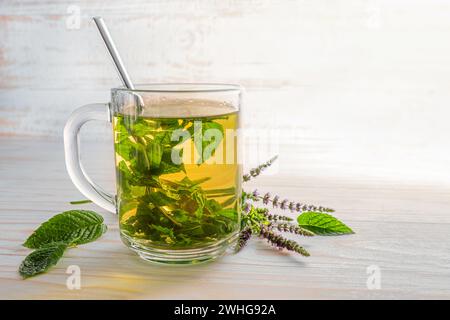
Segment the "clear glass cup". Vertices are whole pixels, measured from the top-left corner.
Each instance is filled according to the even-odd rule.
[[[240,202],[242,173],[239,157],[239,115],[242,97],[242,88],[237,85],[211,84],[153,84],[137,86],[134,90],[116,88],[111,90],[111,102],[106,104],[90,104],[79,108],[69,117],[64,130],[64,139],[67,170],[75,186],[87,197],[101,207],[119,216],[120,235],[124,243],[146,260],[162,263],[187,264],[211,260],[223,254],[237,239],[240,226],[241,206]],[[78,133],[82,125],[91,120],[111,121],[114,137],[117,195],[111,195],[93,182],[86,174],[80,161],[78,141]]]

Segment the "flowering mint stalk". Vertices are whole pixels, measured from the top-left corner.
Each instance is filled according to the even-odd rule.
[[[312,236],[315,234],[303,228],[289,223],[292,219],[289,217],[278,215],[274,215],[270,214],[267,208],[259,208],[248,204],[248,211],[242,216],[242,226],[235,249],[235,252],[240,251],[246,244],[252,235],[257,235],[262,238],[266,239],[275,246],[280,249],[285,249],[299,253],[305,256],[309,255],[297,242],[285,238],[281,235],[275,233],[275,230],[306,236]]]
[[[288,223],[278,223],[276,224],[272,224],[268,226],[271,228],[275,228],[279,230],[277,231],[287,232],[299,235],[301,235],[309,237],[314,236],[314,233],[301,227]]]
[[[281,215],[274,214],[270,214],[268,209],[266,208],[255,208],[255,210],[263,215],[268,219],[266,220],[275,221],[293,221],[293,219],[289,217]]]
[[[270,193],[265,193],[262,197],[256,189],[250,193],[246,193],[246,198],[255,202],[262,201],[265,206],[271,204],[275,208],[279,208],[283,210],[289,210],[292,212],[300,212],[298,213],[311,211],[320,212],[334,212],[334,209],[329,208],[321,206],[310,205],[299,202],[289,201],[288,199],[280,200],[280,197],[277,195],[271,197]]]
[[[250,238],[251,238],[252,234],[252,230],[250,227],[246,227],[240,232],[235,249],[235,252],[239,252],[247,243]]]
[[[286,232],[298,235],[306,236],[338,234],[344,234],[353,233],[353,231],[338,220],[325,213],[334,212],[333,209],[321,206],[310,205],[299,202],[290,201],[286,199],[282,200],[276,194],[273,198],[269,192],[261,196],[257,190],[250,193],[246,192],[242,192],[242,215],[241,230],[236,247],[236,252],[240,251],[246,244],[253,234],[265,239],[274,246],[281,250],[285,249],[291,251],[298,253],[304,256],[309,256],[308,252],[294,240],[288,239],[275,231]],[[270,204],[275,208],[301,213],[297,218],[298,226],[291,223],[293,219],[287,216],[270,213],[268,208],[253,206],[256,202],[261,202],[266,206]],[[267,162],[253,169],[243,177],[244,182],[256,177],[265,169],[275,161],[277,156]]]
[[[265,163],[262,164],[255,168],[251,169],[249,173],[244,175],[243,177],[243,181],[246,182],[258,176],[264,170],[272,165],[274,161],[279,157],[277,156],[275,156]]]
[[[310,256],[310,254],[302,247],[296,242],[292,240],[288,239],[285,238],[266,227],[262,227],[259,235],[268,240],[268,242],[272,244],[274,246],[280,249],[286,249],[300,254],[304,256]]]

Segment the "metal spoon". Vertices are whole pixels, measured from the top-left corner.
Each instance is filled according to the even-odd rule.
[[[135,88],[128,74],[117,49],[112,38],[104,21],[102,18],[97,16],[98,17],[92,17],[99,31],[102,38],[111,57],[113,61],[117,71],[125,87],[133,91]],[[137,110],[142,110],[142,107],[144,107],[144,102],[141,96],[133,92],[132,94],[135,95],[139,109]]]

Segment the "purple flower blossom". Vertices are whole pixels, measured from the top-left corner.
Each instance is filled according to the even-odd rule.
[[[279,197],[277,196],[275,196],[272,201],[273,208],[274,207],[278,207],[279,203]]]
[[[290,203],[289,201],[289,209],[292,213],[295,209],[295,203],[291,201]]]
[[[266,193],[263,197],[263,204],[267,205],[269,203],[270,199],[270,193]]]

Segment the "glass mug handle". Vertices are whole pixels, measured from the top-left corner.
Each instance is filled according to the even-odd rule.
[[[81,161],[80,154],[78,133],[83,125],[87,122],[93,120],[107,121],[111,123],[109,104],[101,103],[96,103],[83,106],[75,110],[71,115],[67,121],[64,130],[64,143],[66,167],[72,181],[81,193],[96,204],[110,212],[116,213],[115,196],[105,191],[91,180],[83,168]]]

